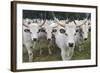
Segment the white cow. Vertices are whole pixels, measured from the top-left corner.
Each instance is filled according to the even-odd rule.
[[[31,20],[27,18],[23,20],[23,44],[27,49],[29,58],[29,62],[32,62],[33,58],[33,52],[32,48],[35,48],[36,42],[38,38],[38,29],[46,22],[41,22],[41,24],[39,24],[31,22]]]
[[[84,20],[75,20],[76,24],[79,25],[77,34],[76,39],[76,44],[77,42],[76,46],[79,46],[79,51],[85,50],[84,49],[81,45],[84,41],[88,39],[88,37],[89,31],[91,27],[90,26],[90,19],[89,21],[86,17]]]
[[[79,25],[79,29],[81,34],[82,34],[83,40],[87,40],[88,36],[89,29],[91,28],[91,24],[90,26],[91,22],[89,18],[89,21],[86,17],[84,20],[75,20],[76,24]]]
[[[42,27],[46,30],[47,34],[47,40],[50,40],[52,38],[52,34],[51,33],[53,29],[57,27],[57,24],[52,20],[46,20],[46,22]]]
[[[53,36],[52,31],[56,26],[57,28],[57,24],[54,24],[56,23],[52,20],[46,20],[45,24],[42,26],[45,30],[46,32],[48,43],[49,41],[48,47],[48,51],[51,56],[52,52],[51,50],[54,46],[54,38],[52,38],[52,34]]]
[[[57,46],[61,49],[61,54],[62,60],[70,60],[72,57],[74,52],[75,44],[75,40],[77,39],[75,39],[77,31],[76,32],[78,25],[77,27],[74,21],[70,22],[68,22],[65,24],[60,23],[58,19],[54,18],[57,24],[58,24],[57,30],[58,31],[54,34],[56,39],[55,38]]]
[[[52,54],[50,43],[50,40],[46,40],[48,39],[47,36],[48,35],[45,29],[45,28],[42,27],[40,32],[38,34],[38,46],[40,51],[40,55],[42,55],[44,49],[48,50],[49,55],[53,55]],[[41,47],[41,45],[42,45],[42,46]]]

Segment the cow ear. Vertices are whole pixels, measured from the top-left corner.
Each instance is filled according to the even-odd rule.
[[[30,30],[28,29],[24,29],[24,32],[30,32]]]
[[[40,28],[37,33],[38,33],[42,30]]]
[[[87,24],[90,25],[90,23]]]
[[[91,32],[91,28],[89,28],[88,31]]]

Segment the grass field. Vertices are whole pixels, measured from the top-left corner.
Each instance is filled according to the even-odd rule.
[[[34,53],[34,58],[33,58],[34,62],[41,62],[41,61],[60,61],[61,60],[61,56],[60,56],[60,49],[56,47],[56,48],[53,48],[52,51],[53,54],[52,55],[49,55],[48,50],[46,49],[47,44],[46,44],[45,49],[43,49],[43,52],[41,56],[39,52],[40,52],[38,48],[38,44],[35,50],[34,50],[33,54]],[[82,44],[82,47],[85,47],[82,49],[82,51],[79,51],[78,47],[75,48],[74,54],[71,60],[83,60],[83,59],[90,59],[91,58],[91,38],[90,38],[91,37],[89,32],[89,37],[88,40],[85,41],[85,42]],[[26,48],[23,48],[23,62],[28,62],[28,54]],[[44,45],[43,46],[41,45],[42,49]],[[43,43],[44,44],[44,43]],[[36,50],[37,49],[37,50]]]

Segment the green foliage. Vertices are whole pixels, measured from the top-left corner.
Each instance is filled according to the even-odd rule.
[[[31,10],[23,10],[23,18],[28,18],[32,19],[35,18],[40,18],[44,19],[45,15],[46,15],[46,19],[53,19],[52,11],[41,11],[37,10],[39,11],[33,10],[35,11]],[[75,19],[82,19],[86,18],[86,17],[88,13],[83,13],[69,12],[63,12],[57,11],[59,12],[54,12],[54,13],[57,18],[62,20],[65,19],[69,18],[71,21],[73,16]],[[89,13],[89,19],[91,15]],[[45,14],[45,13],[46,13],[47,14]]]

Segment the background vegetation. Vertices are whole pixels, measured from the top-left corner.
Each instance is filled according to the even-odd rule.
[[[50,12],[52,11],[37,11],[27,10],[23,10],[23,18],[28,18],[32,19],[35,18],[39,18],[44,19],[45,17],[46,14],[46,19],[53,19],[53,17],[52,12],[54,11]],[[57,18],[62,20],[67,18],[72,19],[73,16],[75,19],[83,19],[87,17],[87,15],[89,15],[88,18],[91,18],[91,14],[89,13],[83,13],[69,12],[54,12],[54,13]]]

